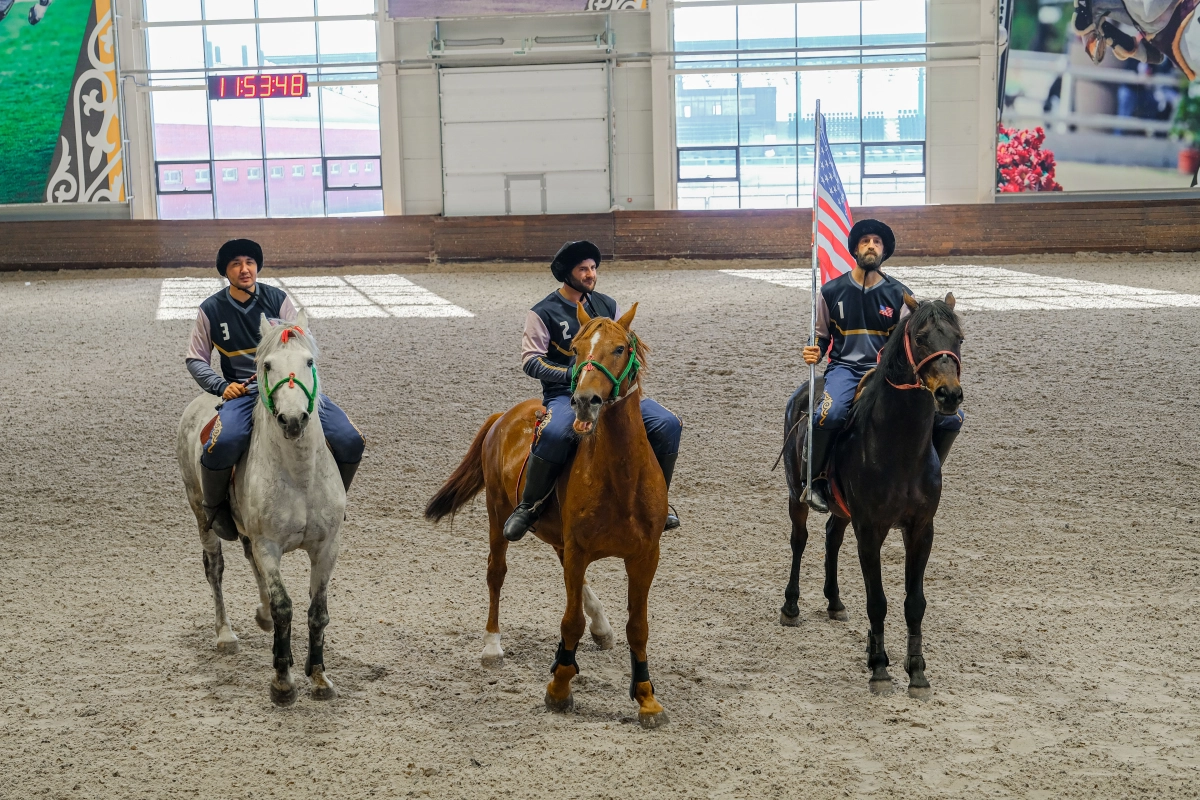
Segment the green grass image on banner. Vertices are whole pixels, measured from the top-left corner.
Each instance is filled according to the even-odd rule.
[[[72,86],[75,69],[93,0],[57,0],[48,8],[44,19],[34,27],[26,20],[32,2],[17,2],[0,25],[0,138],[5,150],[0,156],[0,204],[45,202],[44,194],[63,116]]]

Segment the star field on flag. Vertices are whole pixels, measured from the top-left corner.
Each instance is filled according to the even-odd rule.
[[[816,190],[816,207],[814,211],[817,220],[815,245],[822,284],[829,281],[850,270],[855,266],[855,262],[846,245],[852,223],[852,217],[825,132],[824,117],[820,115],[818,129],[818,175]]]

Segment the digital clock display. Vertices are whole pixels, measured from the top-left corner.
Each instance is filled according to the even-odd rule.
[[[293,74],[246,75],[232,75],[210,76],[208,80],[209,99],[242,99],[304,97],[309,95],[307,73],[295,73]]]

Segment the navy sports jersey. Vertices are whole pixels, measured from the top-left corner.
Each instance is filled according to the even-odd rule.
[[[891,277],[880,273],[883,280],[864,291],[862,286],[854,280],[850,271],[822,286],[818,302],[817,335],[822,354],[828,350],[830,365],[843,365],[863,369],[875,366],[878,354],[902,318],[909,313],[903,299],[904,294],[912,294],[903,284]]]
[[[570,385],[571,341],[580,327],[577,316],[576,305],[556,290],[545,297],[528,312],[524,331],[522,365],[526,374],[541,380],[545,397],[566,391]],[[584,296],[582,304],[589,317],[603,316],[615,320],[618,306],[612,298],[596,292]]]
[[[191,339],[187,360],[189,369],[203,388],[213,394],[221,394],[230,382],[247,383],[256,378],[255,356],[260,339],[260,320],[263,313],[270,319],[293,319],[297,311],[284,290],[259,282],[253,297],[245,305],[231,298],[228,286],[206,299],[201,305]],[[220,355],[221,377],[214,374],[208,364],[214,347]]]

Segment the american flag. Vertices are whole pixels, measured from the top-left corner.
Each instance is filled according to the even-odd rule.
[[[827,282],[852,269],[856,262],[845,245],[852,225],[851,214],[825,132],[824,118],[821,114],[818,137],[818,170],[816,189],[816,245],[821,283]]]

